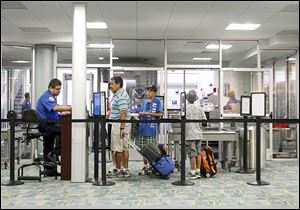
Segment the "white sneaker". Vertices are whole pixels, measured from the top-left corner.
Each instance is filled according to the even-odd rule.
[[[194,174],[190,174],[190,179],[197,179],[197,177],[196,173]]]
[[[128,170],[123,171],[123,176],[126,177],[130,177],[131,176],[129,168]]]
[[[107,177],[111,178],[112,177],[114,176],[117,170],[116,168],[111,168],[107,173]]]

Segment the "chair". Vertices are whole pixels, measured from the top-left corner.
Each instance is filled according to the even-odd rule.
[[[24,164],[18,168],[18,180],[37,180],[41,181],[41,177],[43,173],[46,177],[45,170],[42,173],[42,169],[41,166],[44,166],[53,167],[55,172],[54,171],[55,179],[57,179],[57,173],[56,175],[57,168],[57,164],[56,164],[52,162],[43,162],[38,158],[34,158],[34,159],[33,163],[28,164]],[[38,129],[40,123],[36,122],[22,122],[21,124],[21,128],[26,129],[26,133],[23,133],[24,137],[25,135],[25,139],[23,142],[29,143],[32,139],[37,139],[38,141],[41,136],[46,136],[50,135],[48,133],[34,132],[35,129]],[[32,109],[28,109],[23,112],[22,116],[22,120],[26,120],[33,121],[38,120],[36,112]],[[24,168],[28,167],[30,166],[37,166],[39,169],[39,176],[24,176],[23,174]]]

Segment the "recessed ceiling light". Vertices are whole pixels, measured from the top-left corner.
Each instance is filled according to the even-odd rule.
[[[229,24],[226,28],[225,30],[255,30],[261,26],[261,24],[238,24],[232,23],[234,24]]]
[[[287,61],[295,61],[297,59],[295,58],[288,58]]]
[[[12,47],[20,49],[28,49],[26,50],[30,49],[30,47],[20,46],[12,46]]]
[[[93,48],[110,48],[110,47],[114,48],[114,45],[112,44],[100,44],[97,43],[93,44],[89,44],[88,47]]]
[[[114,60],[118,60],[120,58],[116,57],[111,58]]]
[[[212,60],[212,58],[203,58],[199,57],[195,57],[191,60],[194,60],[205,61]]]
[[[10,61],[13,63],[31,63],[31,61],[19,60],[15,61]]]
[[[206,46],[206,49],[219,49],[219,45],[215,44],[210,44]],[[223,45],[222,43],[221,48],[222,49],[229,49],[233,46],[231,45]]]
[[[101,57],[98,57],[99,60],[103,60],[105,58]]]
[[[106,29],[107,27],[106,23],[102,22],[87,22],[86,25],[88,29]]]

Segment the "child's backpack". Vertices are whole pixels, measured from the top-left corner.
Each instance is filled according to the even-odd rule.
[[[207,145],[203,147],[201,153],[201,167],[200,165],[201,175],[204,177],[211,177],[217,173],[217,169],[213,154],[212,149]]]

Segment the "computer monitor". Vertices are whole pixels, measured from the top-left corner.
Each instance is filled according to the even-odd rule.
[[[164,112],[164,96],[154,96],[159,99],[161,103],[162,109]]]
[[[105,116],[106,114],[106,103],[105,92],[103,91],[101,92],[94,92],[93,95],[93,110],[92,108],[93,112],[93,115],[96,116]]]

